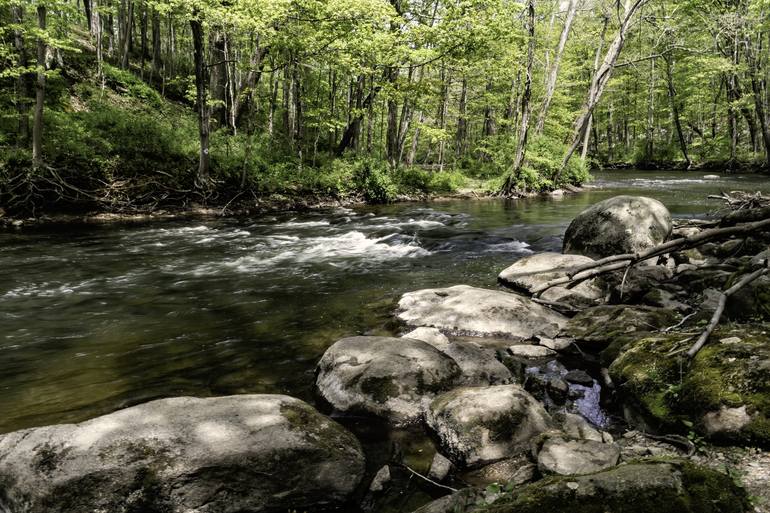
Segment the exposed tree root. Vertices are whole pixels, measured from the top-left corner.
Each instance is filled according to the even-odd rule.
[[[706,343],[711,335],[718,325],[724,312],[729,297],[733,295],[752,282],[768,272],[767,266],[766,266],[746,275],[734,285],[721,293],[719,298],[717,307],[708,325],[692,347],[688,350],[686,354],[689,359],[694,358]]]

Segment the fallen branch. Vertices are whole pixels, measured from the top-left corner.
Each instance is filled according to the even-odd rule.
[[[630,267],[640,262],[659,257],[671,252],[689,249],[717,240],[722,240],[735,236],[744,235],[770,228],[770,212],[768,217],[749,223],[726,227],[706,230],[698,234],[674,239],[639,253],[631,253],[611,256],[574,268],[565,276],[550,281],[536,288],[533,292],[533,296],[538,297],[543,293],[553,287],[573,283],[578,283],[600,275]],[[551,271],[560,271],[556,268]]]
[[[718,325],[725,309],[728,298],[738,292],[744,287],[768,272],[768,268],[764,267],[746,275],[734,285],[721,293],[718,302],[717,307],[709,323],[694,345],[687,351],[687,357],[690,359],[694,358],[706,343],[708,339]]]
[[[460,490],[442,484],[435,481],[414,470],[405,464],[400,465],[407,470],[412,474],[422,479],[431,484],[440,488],[448,490],[452,492],[456,492]]]

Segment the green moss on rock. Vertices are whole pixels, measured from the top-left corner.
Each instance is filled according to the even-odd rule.
[[[715,331],[709,342],[689,364],[682,359],[683,352],[692,344],[692,336],[675,333],[649,337],[630,343],[610,367],[611,375],[625,399],[638,407],[660,427],[671,430],[686,429],[685,425],[694,425],[696,429],[718,441],[755,444],[765,447],[770,446],[770,345],[767,325],[724,326]],[[736,430],[715,430],[704,425],[704,416],[709,413],[744,407],[751,420],[747,425]]]
[[[475,510],[484,513],[532,513],[555,512],[584,513],[648,513],[652,511],[659,513],[741,513],[751,510],[745,491],[735,483],[730,476],[683,461],[659,461],[651,460],[616,467],[610,470],[589,475],[573,477],[551,477],[518,489],[487,506],[482,506]]]

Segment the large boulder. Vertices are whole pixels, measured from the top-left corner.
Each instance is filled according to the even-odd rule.
[[[628,344],[610,367],[610,374],[627,406],[634,409],[652,429],[668,432],[691,429],[716,442],[756,446],[770,449],[770,370],[770,342],[765,325],[728,325],[717,328],[711,336],[709,343],[698,352],[684,372],[678,359],[671,356],[689,348],[693,341],[681,333],[657,334]]]
[[[420,420],[425,410],[437,393],[447,390],[457,383],[461,376],[461,369],[453,359],[426,342],[409,338],[373,337],[350,337],[338,341],[325,352],[318,365],[317,385],[320,395],[336,409],[345,412],[367,413],[388,419],[397,424],[407,424]]]
[[[488,387],[465,387],[456,389],[439,396],[433,401],[427,414],[427,422],[437,435],[446,454],[459,466],[479,465],[511,457],[528,449],[530,440],[553,426],[553,420],[538,401],[518,385],[501,385]]]
[[[646,513],[652,511],[659,513],[741,513],[753,511],[745,491],[729,475],[679,460],[648,460],[620,466],[598,473],[581,476],[553,476],[490,498],[477,490],[475,494],[466,489],[422,507],[414,513],[534,513],[557,512],[604,513]]]
[[[511,293],[460,285],[441,289],[427,289],[405,294],[399,302],[398,318],[409,326],[418,326],[434,327],[446,332],[458,335],[482,336],[497,336],[527,339],[537,335],[552,337],[556,336],[568,318],[537,303],[526,297]]]
[[[497,280],[504,286],[523,293],[532,294],[540,287],[554,280],[565,277],[576,268],[595,262],[591,258],[579,255],[567,255],[556,253],[539,253],[522,258],[500,273]],[[552,287],[543,293],[542,298],[549,301],[564,303],[576,307],[587,307],[592,305],[603,298],[604,294],[600,286],[593,280],[586,280],[571,288],[559,287]]]
[[[244,395],[203,399],[186,397],[157,400],[77,424],[58,425],[29,429],[0,436],[0,510],[30,513],[150,512],[155,513],[221,513],[304,510],[332,507],[345,501],[361,480],[364,470],[364,457],[359,442],[350,433],[300,400],[281,395]]]
[[[572,222],[565,233],[563,249],[563,253],[584,255],[593,258],[602,258],[614,255],[639,252],[661,244],[671,234],[673,226],[671,216],[666,207],[658,201],[650,198],[631,196],[617,196],[598,203],[580,213]]]

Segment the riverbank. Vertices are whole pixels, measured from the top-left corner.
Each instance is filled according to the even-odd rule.
[[[247,200],[240,200],[237,196],[223,205],[202,206],[194,204],[188,207],[140,209],[128,212],[114,211],[107,208],[81,214],[51,213],[35,217],[21,216],[6,216],[4,210],[0,209],[0,229],[16,229],[36,227],[76,225],[137,224],[156,222],[188,221],[224,218],[247,218],[253,216],[286,212],[305,212],[378,204],[369,202],[363,194],[348,195],[343,197],[311,194],[298,197],[276,194]],[[489,189],[489,181],[474,180],[452,192],[412,194],[397,194],[387,203],[405,203],[409,202],[438,203],[449,201],[466,200],[472,201],[491,200],[501,197],[496,192]],[[570,194],[576,194],[590,188],[590,184],[579,187],[567,186],[552,191],[534,192],[521,192],[507,199],[522,199],[540,197],[560,197]]]

